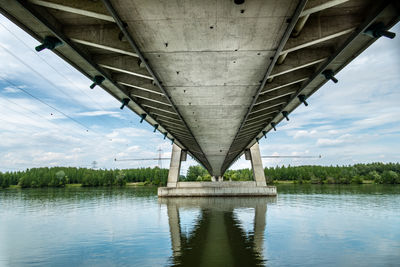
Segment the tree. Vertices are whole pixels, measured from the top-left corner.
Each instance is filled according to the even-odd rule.
[[[391,171],[384,171],[382,174],[382,178],[384,183],[387,184],[391,184],[400,183],[398,174],[396,172],[389,170]]]
[[[200,177],[201,180],[203,176],[207,175],[207,173],[206,169],[201,166],[197,165],[198,166],[191,166],[189,167],[187,172],[186,179],[188,181],[196,181],[200,175],[201,179]]]

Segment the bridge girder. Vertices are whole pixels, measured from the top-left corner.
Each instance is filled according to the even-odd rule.
[[[388,29],[399,20],[399,1],[314,0],[248,1],[244,9],[231,3],[217,1],[209,6],[201,1],[184,1],[179,4],[166,0],[163,6],[157,1],[150,0],[139,4],[126,0],[100,1],[78,0],[0,0],[0,11],[39,41],[49,34],[63,40],[64,45],[53,51],[90,78],[100,74],[107,79],[100,86],[120,101],[125,98],[132,99],[127,106],[138,115],[147,114],[146,121],[152,125],[158,125],[157,130],[165,134],[179,146],[190,153],[214,175],[221,175],[247,149],[272,129],[271,122],[278,124],[283,118],[282,111],[290,113],[301,103],[297,96],[301,94],[308,98],[327,81],[321,73],[328,68],[336,73],[376,40],[362,33],[373,23],[382,22]]]

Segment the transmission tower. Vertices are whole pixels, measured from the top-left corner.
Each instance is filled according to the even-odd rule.
[[[96,169],[97,167],[97,161],[93,161],[92,164],[92,169]]]
[[[162,159],[161,161],[162,150],[160,147],[157,151],[159,152],[158,159],[158,166],[161,170],[162,168]]]

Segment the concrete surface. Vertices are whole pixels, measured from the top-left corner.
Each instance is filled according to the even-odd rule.
[[[256,185],[257,186],[266,186],[266,181],[264,172],[264,168],[262,163],[260,151],[258,142],[257,144],[256,142],[250,149],[250,153],[251,159],[250,159],[252,167],[253,175]]]
[[[167,187],[176,187],[179,178],[181,163],[182,154],[182,150],[180,147],[175,144],[173,144],[172,149],[170,165],[168,175]]]
[[[337,73],[377,39],[362,33],[373,23],[382,22],[388,29],[399,21],[400,1],[348,0],[248,0],[238,6],[231,0],[149,0],[145,1],[133,0],[0,0],[0,12],[41,42],[48,35],[59,37],[65,44],[52,50],[92,80],[95,75],[101,75],[106,78],[101,87],[118,100],[129,97],[131,101],[127,107],[138,115],[147,114],[146,121],[152,125],[159,124],[158,131],[174,141],[176,145],[190,153],[215,177],[221,176],[244,151],[252,146],[260,138],[271,130],[271,122],[278,124],[283,118],[281,111],[292,112],[300,103],[297,96],[303,93],[307,98],[327,82],[320,72],[329,69]],[[116,12],[105,7],[108,1]]]
[[[161,197],[227,197],[260,196],[277,196],[277,191],[275,186],[255,186],[251,187],[229,186],[198,186],[194,187],[158,187],[158,196]],[[226,182],[218,182],[219,185]],[[202,182],[198,182],[199,184]]]

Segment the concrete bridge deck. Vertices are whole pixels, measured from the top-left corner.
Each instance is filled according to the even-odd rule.
[[[295,109],[329,80],[336,82],[334,76],[380,36],[394,37],[387,30],[399,21],[400,1],[348,0],[248,0],[239,5],[232,0],[181,1],[168,0],[0,0],[0,12],[45,45],[41,48],[51,49],[70,64],[94,81],[93,85],[104,89],[177,145],[181,149],[188,152],[214,176],[221,176],[239,157],[273,129]]]

